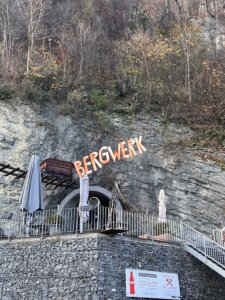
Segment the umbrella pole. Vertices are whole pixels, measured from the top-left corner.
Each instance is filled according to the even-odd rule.
[[[84,217],[80,216],[80,233],[83,233],[83,218]]]
[[[26,237],[29,237],[29,226],[26,219]]]

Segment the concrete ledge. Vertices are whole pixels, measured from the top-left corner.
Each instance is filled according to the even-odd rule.
[[[35,237],[24,237],[18,238],[4,239],[0,240],[0,244],[17,243],[26,243],[42,241],[46,241],[53,240],[51,241],[70,240],[76,239],[95,238],[114,239],[127,241],[131,241],[137,243],[155,245],[165,246],[166,247],[171,246],[175,246],[176,245],[180,247],[181,243],[172,241],[164,240],[160,240],[148,239],[132,236],[122,234],[118,235],[106,235],[102,233],[94,232],[87,232],[89,233],[78,234],[72,233],[74,234],[67,234],[51,236]]]

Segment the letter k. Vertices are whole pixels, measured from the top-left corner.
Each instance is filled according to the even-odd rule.
[[[142,153],[143,153],[144,150],[144,152],[148,150],[142,145],[142,136],[140,136],[138,140],[138,138],[135,138],[135,141],[139,152]]]

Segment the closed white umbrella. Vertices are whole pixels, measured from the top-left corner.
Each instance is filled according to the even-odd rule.
[[[83,232],[83,223],[87,221],[89,217],[89,211],[85,210],[84,207],[88,205],[89,191],[89,179],[87,174],[86,174],[82,177],[80,177],[80,200],[79,205],[80,223],[80,232]]]
[[[43,210],[43,196],[41,180],[40,166],[39,157],[37,154],[33,154],[31,159],[28,171],[25,180],[23,187],[22,192],[20,199],[20,207],[22,211],[26,211],[32,213],[38,210]]]
[[[159,195],[158,202],[159,200],[159,213],[158,222],[166,222],[166,198],[164,190],[165,189],[161,189]]]

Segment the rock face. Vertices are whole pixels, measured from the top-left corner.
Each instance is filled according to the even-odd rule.
[[[201,31],[201,35],[205,42],[216,50],[223,50],[223,49],[225,45],[225,34],[224,23],[223,18],[219,19],[216,19],[208,17],[209,18],[194,20],[192,21],[197,24],[200,27]]]
[[[38,153],[41,160],[50,157],[54,157],[68,161],[80,160],[83,156],[104,146],[116,147],[117,143],[132,137],[143,136],[143,144],[146,148],[147,152],[129,159],[122,159],[104,166],[90,176],[90,184],[95,184],[109,189],[115,180],[121,181],[121,188],[129,202],[138,210],[147,210],[151,213],[158,214],[158,205],[157,200],[160,189],[164,188],[167,201],[167,216],[171,218],[181,218],[195,228],[211,234],[213,228],[217,227],[222,222],[225,211],[225,172],[213,161],[201,159],[199,154],[204,150],[180,147],[181,142],[189,139],[193,133],[187,128],[173,124],[170,124],[165,128],[158,119],[151,117],[138,117],[134,118],[120,115],[112,115],[104,120],[104,126],[102,126],[102,120],[92,119],[87,114],[76,114],[69,116],[64,116],[62,107],[48,103],[44,106],[30,105],[17,101],[13,103],[0,103],[0,146],[1,154],[0,163],[8,163],[16,167],[27,169],[32,152]],[[13,180],[11,176],[6,177],[0,173],[0,204],[2,209],[19,211],[19,198],[21,191],[23,179]],[[50,190],[45,189],[46,205],[52,208],[55,196],[60,194],[62,199],[62,189]]]

